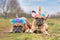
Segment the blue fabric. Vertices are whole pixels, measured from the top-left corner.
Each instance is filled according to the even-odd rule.
[[[25,19],[23,18],[15,18],[17,19],[12,19],[11,22],[11,24],[15,24],[17,22],[21,22],[19,23],[24,24],[25,23]]]
[[[41,15],[42,16],[43,16],[44,18],[45,14],[43,11]]]
[[[11,21],[11,24],[15,24],[16,22],[15,18],[14,20],[13,18]]]
[[[19,22],[22,24],[26,23],[25,22],[25,19],[24,18],[20,18]]]

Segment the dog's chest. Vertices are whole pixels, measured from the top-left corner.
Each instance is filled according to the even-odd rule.
[[[36,28],[35,26],[36,30],[41,31],[41,29],[45,26],[41,25],[43,26],[37,26],[36,24]]]

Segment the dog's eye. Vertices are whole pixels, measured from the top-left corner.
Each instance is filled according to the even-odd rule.
[[[37,19],[38,19],[38,17],[34,18]]]
[[[44,18],[40,18],[43,20],[44,20]]]

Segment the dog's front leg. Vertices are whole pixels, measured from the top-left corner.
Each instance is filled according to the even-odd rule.
[[[42,32],[47,35],[48,35],[50,34],[46,31]]]
[[[47,35],[49,35],[49,34],[46,30],[45,26],[44,26],[41,28],[41,32]]]
[[[9,32],[13,32],[13,28],[14,29],[12,25]]]

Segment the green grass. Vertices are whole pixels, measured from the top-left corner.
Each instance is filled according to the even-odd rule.
[[[0,40],[60,40],[60,19],[47,19],[46,22],[49,26],[49,30],[48,31],[51,36],[47,36],[44,34],[39,33],[41,34],[36,34],[32,33],[34,34],[21,33],[1,33],[0,31],[1,36],[0,34]],[[9,19],[0,19],[0,30],[5,30],[3,31],[8,30],[9,30],[9,29],[11,26],[10,22],[9,24]],[[32,23],[33,19],[31,18],[27,19]]]

